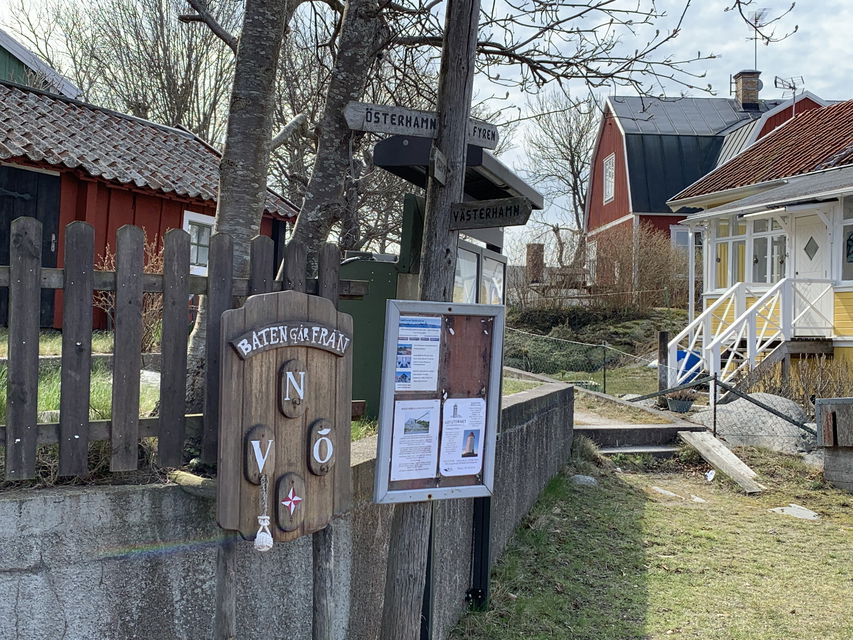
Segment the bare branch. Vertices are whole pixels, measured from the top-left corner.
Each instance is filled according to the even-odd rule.
[[[210,28],[213,33],[229,46],[229,47],[236,55],[238,46],[238,39],[221,26],[209,11],[205,0],[187,0],[188,4],[195,10],[197,15],[182,15],[178,18],[183,22],[203,22]]]
[[[307,114],[303,113],[300,113],[284,126],[274,137],[271,142],[271,149],[273,150],[279,147],[285,142],[302,126],[307,122]]]

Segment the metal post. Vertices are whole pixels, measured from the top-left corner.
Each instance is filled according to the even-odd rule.
[[[607,378],[606,358],[607,352],[607,346],[606,342],[602,344],[603,359],[602,364],[603,379],[602,384],[602,392],[607,394],[607,384],[606,386]]]
[[[714,437],[716,437],[717,431],[717,395],[718,391],[717,378],[717,373],[714,373],[711,383],[710,392],[710,401],[712,404],[712,433]]]
[[[669,331],[658,331],[658,391],[663,391],[668,388],[669,384]],[[665,401],[661,396],[657,404],[662,407]]]

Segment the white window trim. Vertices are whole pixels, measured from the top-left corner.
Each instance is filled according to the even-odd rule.
[[[213,227],[215,222],[216,217],[185,210],[183,215],[182,228],[189,233],[191,223]],[[207,267],[196,265],[190,265],[190,272],[192,275],[207,276],[208,271]]]
[[[615,198],[615,184],[616,180],[615,171],[615,153],[611,153],[603,159],[603,203],[606,204],[613,201]],[[612,180],[608,181],[608,164],[612,164],[612,173],[611,171]],[[608,198],[608,184],[610,187],[610,193]]]

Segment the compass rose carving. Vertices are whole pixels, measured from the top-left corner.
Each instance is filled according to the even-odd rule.
[[[299,505],[303,500],[303,498],[297,495],[293,488],[290,488],[286,498],[280,502],[289,510],[290,515],[292,516],[294,512]]]

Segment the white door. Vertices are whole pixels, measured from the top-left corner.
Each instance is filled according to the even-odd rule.
[[[809,215],[795,218],[794,259],[795,279],[827,279],[829,275],[828,242],[826,226],[817,215]]]
[[[829,244],[826,226],[817,215],[808,215],[794,219],[794,253],[793,257],[794,277],[793,291],[794,295],[794,336],[826,336],[831,335],[832,294],[826,292],[832,288],[828,283],[807,282],[811,280],[828,280],[830,267]]]

